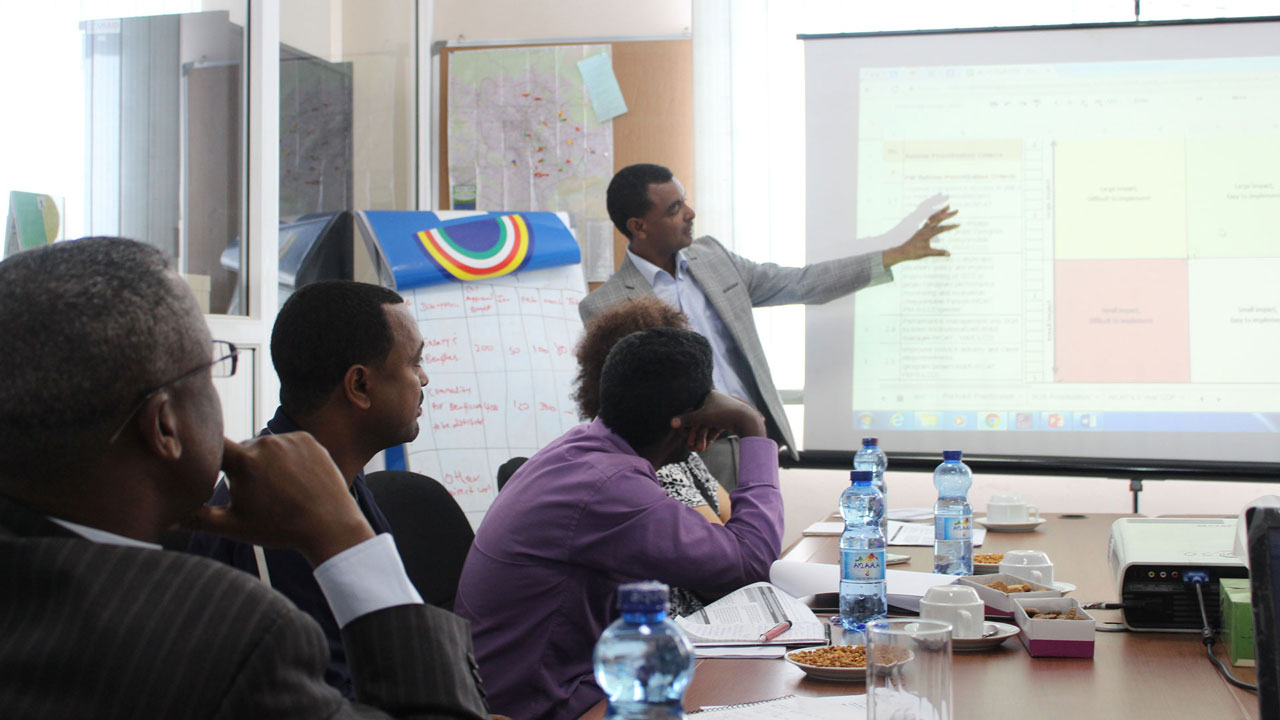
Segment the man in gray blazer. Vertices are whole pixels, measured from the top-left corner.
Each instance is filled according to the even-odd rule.
[[[796,460],[799,454],[752,317],[752,308],[788,304],[821,304],[863,288],[893,280],[889,270],[896,263],[932,256],[947,256],[948,251],[930,246],[932,238],[958,226],[942,223],[957,214],[947,206],[929,216],[924,225],[902,244],[888,250],[793,268],[754,262],[730,252],[711,236],[693,239],[694,209],[686,202],[683,188],[668,168],[648,163],[626,166],[615,175],[607,191],[607,207],[614,225],[629,239],[628,252],[616,274],[584,299],[578,308],[584,323],[614,303],[653,294],[678,308],[690,318],[691,328],[709,338],[715,355],[715,388],[753,403],[766,417],[770,436]],[[714,458],[712,470],[722,482],[732,483],[732,471],[725,473],[726,459]]]
[[[406,576],[389,535],[375,536],[326,450],[305,432],[274,435],[239,444],[223,440],[220,402],[211,378],[235,372],[236,347],[212,340],[194,296],[157,249],[117,238],[94,238],[27,251],[0,262],[0,378],[0,561],[6,583],[0,595],[0,711],[5,718],[350,718],[354,717],[487,718],[466,621],[423,603]],[[287,600],[244,572],[201,558],[159,549],[159,534],[179,522],[249,543],[297,549],[308,560],[342,630],[357,700],[349,703],[323,680],[328,653],[321,628]],[[230,477],[231,499],[226,507],[203,506],[220,468]]]

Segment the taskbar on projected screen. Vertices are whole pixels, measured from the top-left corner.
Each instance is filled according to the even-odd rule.
[[[1263,433],[1280,432],[1280,413],[1204,413],[1188,412],[1166,413],[1145,412],[1025,411],[903,411],[887,410],[868,411],[854,410],[854,429],[865,430],[995,431],[1200,432]]]

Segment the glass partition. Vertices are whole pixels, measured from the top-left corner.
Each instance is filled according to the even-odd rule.
[[[357,210],[407,210],[416,208],[416,4],[397,0],[366,0],[356,3],[340,0],[282,0],[280,7],[280,303],[286,299],[294,286],[316,278],[313,273],[299,273],[302,263],[325,266],[325,272],[376,282],[364,245],[356,245],[350,218],[339,213]]]
[[[23,202],[33,196],[44,217],[47,241],[91,235],[119,235],[146,242],[163,250],[186,276],[208,313],[241,312],[246,286],[242,274],[225,266],[222,255],[244,232],[244,167],[245,127],[243,66],[246,2],[202,2],[163,0],[154,2],[8,3],[0,11],[0,26],[23,30],[7,34],[0,56],[9,70],[7,93],[18,99],[0,119],[0,137],[4,137],[6,160],[0,170],[0,191],[17,218],[27,219]],[[30,232],[9,251],[31,245]]]

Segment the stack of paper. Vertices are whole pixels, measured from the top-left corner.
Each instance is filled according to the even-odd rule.
[[[887,544],[894,546],[920,546],[931,547],[934,543],[934,528],[932,524],[903,523],[890,520],[888,524],[888,531]],[[986,528],[973,528],[971,534],[973,547],[978,547],[982,545],[987,532]]]
[[[707,716],[720,720],[848,720],[867,717],[866,695],[856,695],[817,697],[800,697],[789,695],[780,698],[731,706],[703,706],[697,717]]]
[[[827,626],[816,618],[811,609],[786,592],[766,582],[758,582],[740,589],[690,615],[674,620],[686,631],[694,645],[732,646],[737,645],[764,645],[759,637],[782,622],[790,622],[792,627],[767,643],[774,645],[826,643],[827,637]]]
[[[697,645],[694,650],[697,658],[718,658],[751,659],[763,658],[768,659],[782,658],[787,653],[787,647],[782,645],[753,645],[719,646]]]
[[[933,509],[928,507],[903,507],[899,508],[890,508],[887,513],[887,519],[907,522],[914,521],[932,521],[933,517]]]

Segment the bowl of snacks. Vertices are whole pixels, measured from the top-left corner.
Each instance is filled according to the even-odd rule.
[[[867,661],[865,645],[830,645],[819,647],[789,651],[785,656],[786,661],[801,669],[811,678],[823,680],[846,681],[860,681],[865,679]],[[911,659],[911,652],[904,648],[884,647],[879,650],[883,654],[881,664],[887,666],[901,664]]]
[[[1002,573],[986,575],[965,576],[958,579],[958,583],[974,587],[986,606],[985,613],[988,617],[1003,618],[1013,618],[1015,610],[1013,598],[1058,598],[1062,596],[1062,591],[1056,588],[1038,584],[1022,578]]]
[[[999,572],[999,563],[1004,559],[1004,553],[982,553],[973,555],[973,568],[975,574],[991,574]]]
[[[812,678],[825,680],[854,681],[865,679],[866,669],[865,645],[828,645],[828,646],[790,651],[784,656],[786,661],[799,668]]]
[[[1035,657],[1067,657],[1092,658],[1094,654],[1095,621],[1080,605],[1077,600],[1070,598],[1051,598],[1047,599],[1018,599],[1015,603],[1015,621],[1021,630],[1020,637],[1029,654]]]

